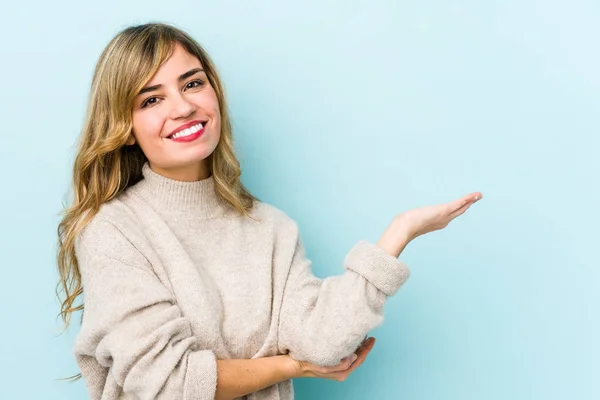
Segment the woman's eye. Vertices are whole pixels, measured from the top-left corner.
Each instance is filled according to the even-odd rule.
[[[157,98],[155,97],[151,97],[147,99],[142,103],[141,108],[144,108],[149,105],[155,104],[156,103],[151,101],[153,100],[157,100]]]
[[[201,80],[195,80],[188,83],[187,88],[193,88],[202,86],[205,83]]]
[[[186,85],[186,89],[191,89],[203,86],[204,85],[204,81],[200,80],[195,80],[190,82]],[[150,97],[144,101],[143,102],[140,107],[143,108],[153,105],[157,103],[158,99],[157,97]]]

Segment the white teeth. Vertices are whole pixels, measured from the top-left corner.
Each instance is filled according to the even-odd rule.
[[[203,127],[203,123],[200,123],[190,128],[188,128],[175,134],[176,135],[171,136],[171,138],[176,139],[176,138],[188,136],[197,132]]]

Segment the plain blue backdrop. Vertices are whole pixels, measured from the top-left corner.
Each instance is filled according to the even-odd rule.
[[[56,224],[69,183],[76,139],[83,120],[94,65],[104,46],[122,27],[152,21],[169,22],[188,31],[209,51],[225,81],[245,183],[256,196],[283,209],[299,223],[316,276],[341,274],[344,255],[359,238],[376,241],[394,215],[407,209],[449,201],[471,191],[481,191],[485,198],[445,229],[412,241],[400,258],[411,266],[412,277],[386,305],[386,320],[372,334],[379,340],[366,362],[344,383],[311,379],[295,380],[297,399],[600,399],[600,316],[600,263],[597,256],[599,219],[600,4],[597,0],[543,1],[524,0],[386,1],[127,1],[106,0],[102,2],[5,2],[1,7],[0,174],[0,263],[2,270],[0,350],[0,399],[87,399],[83,381],[71,384],[54,380],[78,372],[71,350],[78,323],[59,336],[58,303],[53,294],[56,281]]]

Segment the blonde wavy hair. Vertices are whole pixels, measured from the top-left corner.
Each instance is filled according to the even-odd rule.
[[[75,305],[76,298],[84,293],[74,245],[76,237],[96,214],[102,205],[142,179],[141,170],[147,158],[137,144],[130,146],[124,145],[132,133],[132,115],[134,99],[172,53],[177,42],[200,61],[209,81],[216,93],[220,107],[221,127],[220,141],[210,157],[209,162],[217,194],[243,215],[250,217],[249,212],[257,198],[250,194],[240,181],[241,172],[240,165],[235,155],[231,124],[223,86],[213,63],[204,49],[190,36],[176,27],[162,23],[150,23],[129,27],[121,31],[111,40],[103,51],[96,65],[90,91],[88,107],[74,162],[72,187],[73,201],[69,208],[65,205],[58,228],[58,271],[61,276],[56,288],[56,294],[61,304],[60,315],[64,323],[63,331],[68,327],[73,312],[83,310],[83,304]]]

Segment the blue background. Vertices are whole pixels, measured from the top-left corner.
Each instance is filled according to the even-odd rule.
[[[386,305],[386,321],[372,333],[379,340],[366,362],[344,383],[311,379],[295,380],[297,399],[600,399],[600,316],[600,264],[597,257],[599,216],[600,2],[591,0],[549,1],[302,1],[109,1],[7,2],[0,6],[1,59],[0,136],[0,263],[2,270],[0,352],[1,399],[87,399],[83,381],[71,384],[54,380],[78,372],[71,350],[78,324],[59,337],[58,303],[54,296],[56,225],[69,181],[76,140],[83,118],[94,65],[104,46],[117,31],[129,25],[151,21],[169,22],[188,31],[210,52],[226,84],[245,184],[262,200],[275,204],[297,220],[316,274],[322,277],[341,273],[343,256],[358,239],[377,240],[393,216],[404,210],[448,201],[473,191],[481,191],[485,198],[445,229],[421,237],[410,243],[400,258],[411,266],[411,279]]]

